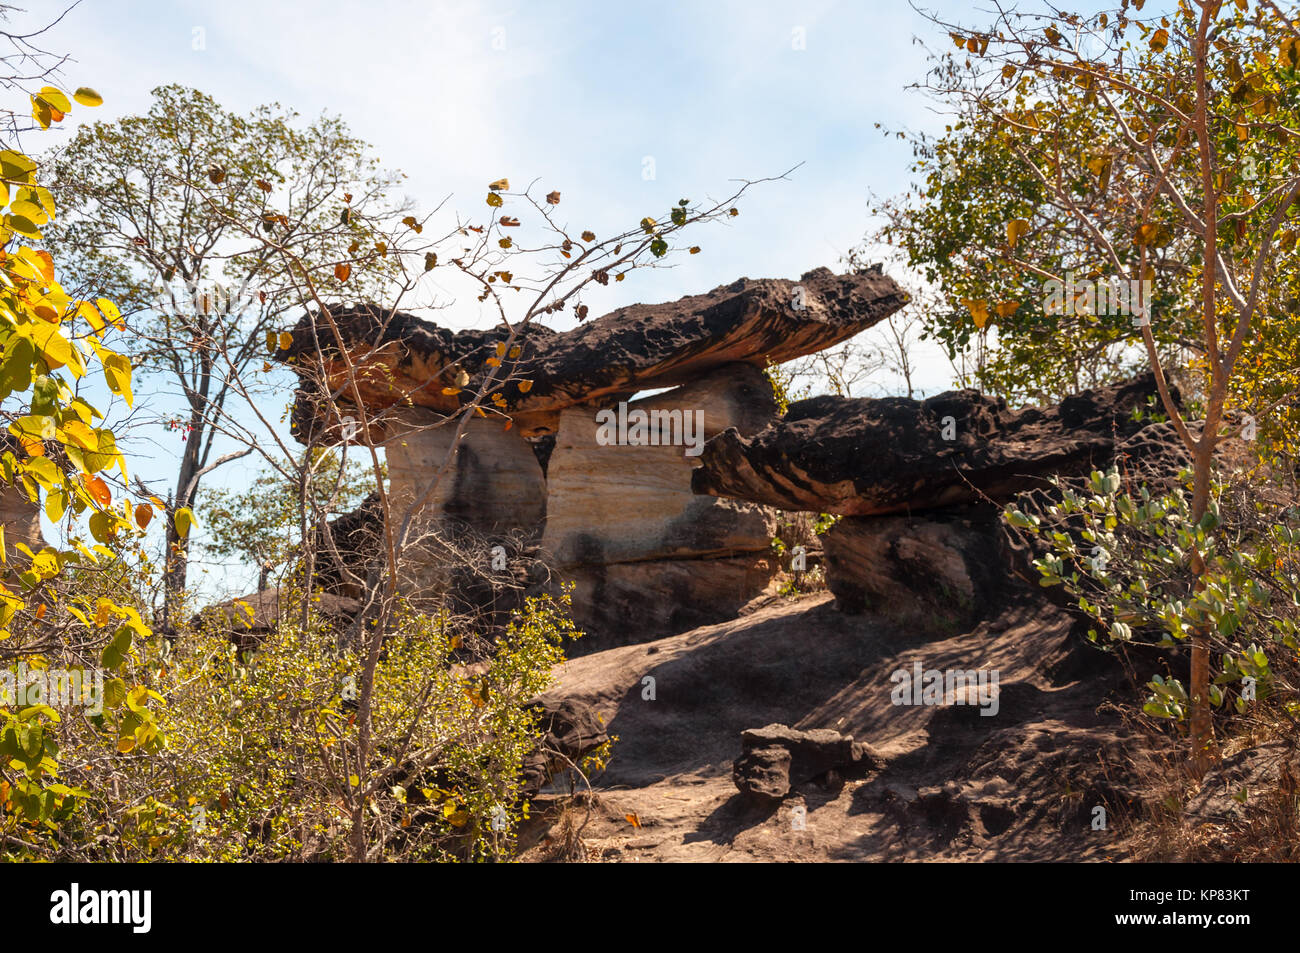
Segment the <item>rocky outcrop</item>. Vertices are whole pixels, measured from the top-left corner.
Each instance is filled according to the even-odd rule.
[[[556,668],[557,684],[542,697],[549,708],[566,701],[598,712],[602,729],[617,737],[606,772],[593,778],[599,794],[582,834],[589,855],[612,861],[800,861],[1007,860],[1069,861],[1123,859],[1123,820],[1136,761],[1145,755],[1143,741],[1107,699],[1143,697],[1114,656],[1089,647],[1066,614],[1026,593],[973,626],[949,630],[893,625],[874,615],[839,612],[828,593],[773,602],[735,620],[571,660]],[[897,699],[899,673],[912,673],[919,662],[925,670],[998,672],[998,706],[992,717],[954,697]],[[547,794],[532,808],[540,827],[524,840],[541,844],[547,827],[558,837],[560,811],[547,814]],[[1096,806],[1104,806],[1112,821],[1106,832],[1092,829]],[[860,761],[850,746],[865,743]]]
[[[924,625],[930,628],[970,624],[994,609],[1008,582],[1000,510],[989,506],[966,506],[914,516],[843,517],[822,536],[824,565],[828,587],[843,610],[854,613],[872,611],[899,623]]]
[[[694,492],[758,502],[781,508],[860,516],[920,511],[979,501],[1006,502],[1019,492],[1044,485],[1051,475],[1084,473],[1112,462],[1122,444],[1127,454],[1177,454],[1177,441],[1167,427],[1124,445],[1147,425],[1133,416],[1147,410],[1157,390],[1149,373],[1124,384],[1082,392],[1051,408],[1010,411],[1003,400],[968,390],[950,392],[922,401],[904,398],[850,399],[827,396],[796,402],[779,422],[752,437],[728,432],[709,442],[693,479]]]
[[[390,477],[390,519],[412,539],[399,580],[404,595],[461,606],[486,600],[494,607],[513,604],[476,565],[499,546],[511,555],[503,570],[521,592],[520,564],[539,554],[556,570],[555,580],[575,584],[574,618],[589,633],[579,651],[591,651],[729,617],[767,588],[779,567],[770,550],[777,514],[763,504],[698,496],[691,481],[706,440],[730,429],[743,436],[758,433],[777,419],[776,397],[761,367],[832,346],[889,316],[906,302],[905,293],[878,269],[841,277],[819,268],[796,281],[743,279],[703,294],[664,304],[628,306],[562,334],[532,324],[507,344],[508,329],[452,332],[403,313],[370,306],[309,314],[293,329],[291,346],[276,353],[300,375],[294,431],[301,440],[337,440],[347,416],[385,445]],[[455,439],[459,410],[491,380],[496,414],[471,420],[461,439]],[[320,398],[328,389],[338,400],[334,406]]]
[[[695,492],[843,516],[822,538],[827,583],[843,612],[868,611],[895,622],[941,629],[971,625],[1006,601],[1009,589],[1037,578],[1030,562],[1040,551],[1005,524],[1000,508],[1023,493],[1050,494],[1052,477],[1080,477],[1118,464],[1129,475],[1166,485],[1190,457],[1169,423],[1152,423],[1148,416],[1158,395],[1150,374],[1117,385],[1082,392],[1052,407],[1009,411],[1004,402],[969,391],[950,392],[928,400],[815,398],[792,405],[784,418],[752,436],[729,430],[708,443],[691,483]]]
[[[581,769],[584,758],[610,740],[598,711],[592,705],[573,699],[552,699],[540,700],[530,706],[536,715],[541,737],[540,742],[525,758],[523,768],[524,792],[528,795],[535,794],[555,778]]]

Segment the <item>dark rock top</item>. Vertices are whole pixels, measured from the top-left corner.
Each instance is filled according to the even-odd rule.
[[[293,330],[290,348],[276,352],[276,359],[293,365],[301,380],[293,422],[300,439],[319,426],[318,398],[326,384],[350,402],[343,351],[357,368],[362,402],[373,412],[405,401],[443,413],[453,413],[469,399],[489,373],[508,381],[500,390],[510,413],[548,413],[604,396],[683,384],[727,363],[779,363],[832,346],[885,319],[906,303],[906,293],[878,270],[840,277],[821,267],[795,280],[745,278],[702,294],[667,303],[629,305],[562,334],[535,323],[519,330],[517,358],[506,355],[500,368],[488,364],[509,334],[505,327],[454,332],[405,313],[367,306],[306,314]],[[462,373],[469,376],[459,393],[448,393]]]
[[[1122,384],[1085,391],[1053,407],[1009,411],[1004,401],[971,390],[951,391],[923,401],[904,398],[856,399],[822,396],[792,404],[784,418],[748,439],[731,429],[707,442],[691,487],[698,494],[733,497],[793,510],[862,515],[921,510],[987,498],[1003,503],[1054,474],[1078,474],[1108,465],[1119,445],[1132,454],[1178,454],[1172,427],[1151,428],[1148,419],[1133,419],[1157,393],[1152,375],[1146,374]],[[1126,443],[1141,430],[1146,437]]]

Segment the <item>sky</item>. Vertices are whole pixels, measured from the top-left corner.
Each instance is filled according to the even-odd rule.
[[[705,250],[586,297],[594,316],[629,303],[672,300],[748,276],[794,278],[819,265],[842,271],[841,259],[870,230],[869,201],[905,190],[911,147],[875,127],[940,131],[945,120],[923,94],[906,88],[925,76],[927,49],[948,45],[946,34],[902,0],[771,2],[521,2],[445,3],[404,0],[82,0],[43,38],[44,47],[73,56],[63,71],[64,87],[93,86],[106,100],[100,109],[75,111],[68,119],[106,120],[148,110],[151,88],[171,82],[197,87],[237,113],[274,101],[308,116],[340,114],[386,165],[406,173],[403,191],[423,210],[440,203],[479,215],[487,183],[508,176],[515,186],[539,179],[540,194],[558,188],[569,220],[604,234],[618,231],[685,198],[721,198],[733,192],[738,181],[790,173],[788,180],[759,184],[742,199],[739,217],[704,227],[694,238]],[[174,483],[172,435],[134,465],[145,478]],[[986,3],[943,1],[926,7],[972,27],[992,20]],[[950,387],[951,369],[936,353],[921,354],[920,385],[929,394]],[[212,591],[245,591],[255,572],[218,566],[202,584]],[[28,11],[11,17],[18,29],[55,16],[68,5],[50,0],[18,0]],[[472,299],[438,313],[441,324],[484,326]],[[238,462],[217,473],[214,485],[241,485],[253,469]]]

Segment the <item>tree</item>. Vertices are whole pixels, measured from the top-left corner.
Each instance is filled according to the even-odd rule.
[[[441,255],[429,246],[413,246],[397,233],[383,244],[398,266],[391,276],[387,305],[365,309],[371,332],[362,340],[347,339],[339,323],[346,310],[329,300],[321,276],[351,277],[356,260],[331,261],[302,257],[291,250],[277,249],[287,272],[315,307],[291,333],[298,344],[289,354],[302,383],[300,395],[325,425],[310,431],[310,440],[352,441],[368,456],[382,516],[381,540],[374,575],[368,579],[362,607],[344,643],[356,647],[359,668],[356,677],[356,734],[345,739],[348,762],[369,781],[334,792],[345,801],[351,822],[350,858],[364,862],[371,854],[371,817],[387,799],[394,768],[375,735],[374,714],[383,703],[380,662],[386,640],[399,631],[409,602],[398,586],[409,561],[427,539],[456,546],[422,511],[452,467],[472,419],[495,419],[507,430],[513,425],[511,398],[526,394],[534,384],[518,361],[534,320],[569,309],[580,322],[588,315],[581,294],[589,285],[623,281],[631,274],[669,259],[682,230],[740,214],[734,203],[753,183],[745,182],[730,197],[693,204],[685,198],[658,217],[646,216],[637,224],[600,239],[593,229],[572,226],[561,219],[561,193],[511,192],[508,178],[490,182],[485,199],[486,216],[463,219],[445,240]],[[410,500],[393,501],[383,482],[379,440],[388,410],[368,408],[361,389],[363,380],[387,379],[395,409],[410,395],[395,387],[384,367],[390,332],[401,302],[426,273],[448,267],[471,280],[498,319],[492,356],[473,355],[482,369],[474,379],[465,371],[440,393],[456,400],[458,408],[427,426],[446,428],[451,434],[446,455]],[[312,543],[304,531],[304,580],[311,586]],[[471,354],[452,354],[449,368],[433,368],[424,388]],[[483,565],[483,552],[473,558]]]
[[[358,460],[348,460],[326,448],[306,448],[294,469],[310,472],[307,480],[291,481],[273,470],[264,470],[243,489],[222,488],[204,492],[202,510],[211,541],[206,547],[214,555],[239,558],[260,568],[263,583],[270,571],[292,557],[297,552],[304,483],[310,496],[306,502],[311,512],[311,524],[354,509],[373,491],[366,466]]]
[[[25,91],[30,110],[0,109],[0,321],[0,412],[7,426],[0,452],[0,490],[76,530],[67,549],[6,542],[0,525],[0,659],[19,662],[20,679],[6,663],[0,682],[0,856],[33,856],[60,839],[81,803],[97,794],[69,782],[79,767],[112,751],[156,750],[162,741],[152,703],[159,696],[133,672],[131,662],[150,630],[130,601],[99,597],[78,581],[112,574],[121,552],[153,517],[152,507],[119,490],[114,502],[115,468],[124,491],[127,467],[102,413],[79,394],[79,384],[101,372],[110,391],[132,402],[131,363],[108,345],[122,326],[116,306],[104,296],[90,302],[68,294],[58,279],[55,257],[32,246],[56,215],[54,198],[41,181],[40,166],[19,149],[18,135],[33,129],[47,130],[75,108],[98,106],[102,97],[86,86],[70,95],[48,82],[61,60],[35,46],[35,36],[0,32],[13,51],[0,57],[0,88]],[[76,705],[90,701],[83,673],[107,673],[100,713],[88,730],[92,749],[68,753],[60,743],[64,730],[55,704]],[[83,517],[93,538],[80,535]]]
[[[110,284],[132,333],[132,361],[150,377],[163,379],[179,398],[185,441],[168,514],[190,511],[205,476],[250,449],[216,452],[231,396],[242,390],[247,398],[266,391],[254,372],[269,372],[266,336],[305,304],[277,249],[312,258],[339,259],[371,245],[376,224],[402,213],[389,194],[401,177],[382,170],[340,119],[325,117],[300,127],[295,113],[270,104],[240,117],[199,91],[174,85],[156,88],[149,113],[85,127],[53,159],[56,193],[67,208],[65,224],[50,232],[48,244],[85,280]],[[187,560],[184,538],[168,520],[164,629],[176,625],[176,605],[186,582]],[[353,282],[361,294],[384,273],[382,258]],[[341,291],[342,279],[322,276],[322,290]]]
[[[970,157],[987,191],[972,194],[963,168],[947,179],[932,173],[929,189],[959,224],[917,255],[940,275],[947,274],[967,313],[954,341],[995,323],[1007,342],[1024,341],[1036,326],[1060,336],[1031,349],[1037,357],[1065,345],[1080,354],[1099,342],[1138,346],[1155,374],[1163,409],[1194,461],[1190,519],[1205,531],[1212,530],[1211,487],[1216,447],[1241,428],[1228,422],[1234,403],[1263,421],[1294,398],[1299,380],[1292,351],[1297,272],[1292,257],[1278,255],[1295,248],[1300,214],[1300,97],[1298,27],[1271,2],[1184,0],[1170,17],[1138,18],[1144,2],[1125,0],[1119,11],[1092,15],[1003,13],[989,29],[975,31],[944,23],[967,65],[952,61],[934,71],[932,89],[959,105],[963,120],[925,161]],[[1194,765],[1204,770],[1212,741],[1209,704],[1210,630],[1204,620],[1191,629],[1190,739]],[[1185,373],[1197,383],[1198,424],[1172,399],[1169,365],[1180,348],[1193,353]],[[1187,554],[1199,593],[1204,585],[1203,556],[1195,545]],[[940,264],[949,257],[959,262],[959,274]]]

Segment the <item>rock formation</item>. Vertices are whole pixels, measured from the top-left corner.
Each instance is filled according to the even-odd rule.
[[[1024,542],[1001,520],[1001,507],[1023,492],[1046,489],[1052,476],[1077,477],[1118,464],[1129,474],[1156,473],[1166,480],[1190,459],[1171,427],[1145,417],[1157,395],[1153,377],[1148,374],[1118,385],[1085,391],[1051,407],[1010,411],[1002,401],[971,391],[948,392],[927,400],[815,398],[793,404],[783,418],[751,437],[731,430],[708,442],[691,482],[696,493],[843,516],[822,538],[827,584],[845,612],[880,611],[900,622],[970,624],[994,608],[1015,576],[1032,577]]]
[[[1148,374],[1119,385],[1082,392],[1051,408],[1009,411],[1004,401],[969,390],[947,392],[926,400],[901,398],[853,399],[824,396],[793,403],[781,421],[753,436],[726,432],[707,445],[692,484],[697,493],[748,500],[787,509],[860,516],[919,511],[982,500],[1007,501],[1020,491],[1042,486],[1051,475],[1086,473],[1118,457],[1168,452],[1171,440],[1139,440],[1124,448],[1124,441],[1144,430],[1148,421],[1134,419],[1157,396],[1153,377]]]
[[[410,403],[448,415],[462,407],[490,374],[516,378],[502,393],[523,434],[553,429],[554,414],[569,406],[689,383],[721,365],[779,363],[832,346],[885,319],[904,305],[907,296],[892,280],[876,271],[842,277],[820,267],[797,281],[741,279],[703,294],[664,304],[627,306],[561,334],[534,323],[522,331],[519,356],[504,355],[500,368],[489,365],[508,332],[504,327],[453,332],[411,315],[372,306],[305,315],[293,330],[290,348],[276,352],[276,358],[293,366],[301,378],[294,419],[299,434],[307,436],[330,422],[317,417],[322,386],[338,392],[345,407],[352,398],[346,382],[345,351],[358,372],[358,386],[367,410],[378,415],[386,408]],[[456,394],[457,376],[462,370],[469,377]],[[517,385],[521,379],[529,382],[527,392]]]
[[[452,332],[409,315],[371,307],[306,315],[294,330],[292,346],[276,354],[300,375],[293,422],[299,440],[337,440],[342,419],[355,413],[345,365],[352,363],[371,435],[386,441],[393,517],[416,543],[400,584],[409,596],[457,590],[455,564],[471,538],[481,554],[495,547],[543,559],[575,587],[575,619],[593,636],[579,643],[579,651],[591,651],[730,617],[768,586],[778,568],[770,550],[776,515],[767,505],[695,495],[691,475],[706,441],[728,430],[748,437],[776,421],[777,405],[762,367],[831,346],[882,320],[905,303],[905,294],[878,270],[842,277],[820,268],[797,281],[743,279],[705,294],[657,305],[632,305],[563,333],[531,325],[516,340],[520,352],[498,353],[507,329]],[[472,418],[441,477],[456,431],[457,413],[491,374],[504,381],[498,407],[508,417]],[[325,387],[338,394],[338,406],[328,413],[320,397]]]

